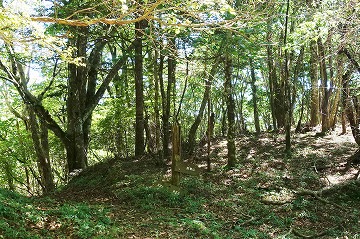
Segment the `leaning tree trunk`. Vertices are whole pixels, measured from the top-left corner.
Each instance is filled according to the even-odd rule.
[[[228,55],[225,60],[225,93],[227,109],[227,120],[228,124],[227,137],[228,160],[227,165],[228,169],[233,168],[236,166],[236,158],[235,135],[235,103],[233,97],[232,74],[232,63],[231,59]]]
[[[37,163],[38,169],[40,176],[41,185],[43,193],[49,193],[55,189],[55,185],[53,180],[53,176],[51,167],[49,150],[48,137],[48,130],[44,122],[40,119],[38,124],[36,115],[31,106],[27,106],[27,110],[29,115],[29,128],[31,132],[31,135],[33,142],[37,159]]]
[[[112,66],[108,73],[103,79],[100,84],[97,84],[98,70],[102,56],[102,52],[107,42],[104,38],[98,38],[88,58],[87,56],[88,36],[88,27],[73,27],[74,37],[69,40],[69,44],[77,49],[74,53],[74,57],[83,59],[83,64],[78,64],[68,63],[67,109],[67,130],[63,129],[45,107],[42,103],[40,98],[32,94],[27,87],[23,66],[14,57],[9,57],[13,67],[10,70],[0,59],[0,68],[6,76],[6,79],[15,86],[19,94],[25,103],[30,105],[40,120],[42,120],[48,129],[52,131],[61,140],[65,147],[67,152],[67,164],[69,172],[78,169],[84,169],[87,165],[87,153],[89,141],[89,135],[91,123],[91,115],[101,99],[110,83],[117,73],[126,62],[128,57],[127,53],[132,50],[134,46],[134,42],[131,43],[121,57]],[[14,56],[9,47],[9,55]]]
[[[190,156],[192,154],[195,148],[196,142],[195,144],[196,138],[196,133],[203,117],[208,99],[210,96],[210,92],[212,81],[213,78],[216,73],[218,66],[220,62],[220,58],[218,57],[217,57],[210,71],[210,75],[209,75],[205,85],[205,89],[199,111],[189,131],[188,136],[188,145],[187,152]]]
[[[343,107],[345,111],[345,113],[350,124],[351,130],[356,143],[360,146],[360,119],[359,104],[358,100],[352,97],[351,94],[349,87],[349,83],[352,72],[353,71],[349,70],[342,76],[342,94],[343,98],[342,99]]]

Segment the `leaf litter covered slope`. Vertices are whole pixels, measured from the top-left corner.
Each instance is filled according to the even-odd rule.
[[[24,230],[33,235],[41,235],[51,238],[239,238],[307,238],[354,238],[359,237],[360,184],[348,180],[358,172],[355,167],[345,170],[344,165],[348,157],[354,152],[355,146],[350,135],[339,136],[335,134],[320,138],[313,137],[314,133],[294,136],[293,141],[294,145],[293,156],[287,159],[283,154],[284,143],[281,135],[265,134],[258,138],[247,136],[239,137],[237,141],[238,157],[238,167],[229,171],[225,170],[226,160],[226,141],[218,138],[212,146],[211,157],[213,168],[210,173],[203,171],[200,177],[182,177],[180,192],[171,192],[159,185],[161,181],[169,179],[169,165],[159,165],[157,158],[145,157],[140,159],[112,160],[90,167],[74,179],[51,199],[45,202],[33,202],[43,215],[27,223]],[[191,160],[205,169],[204,150],[198,149],[198,155]]]

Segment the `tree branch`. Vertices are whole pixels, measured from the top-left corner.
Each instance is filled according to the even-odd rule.
[[[76,26],[88,26],[101,23],[111,25],[125,25],[130,24],[144,20],[149,18],[153,13],[156,8],[164,2],[164,0],[159,0],[156,2],[148,9],[146,11],[143,15],[137,18],[129,20],[119,19],[120,18],[113,19],[103,18],[88,20],[84,19],[80,20],[74,20],[58,18],[48,17],[40,16],[42,17],[31,17],[30,19],[33,21],[40,22],[55,23],[63,25]]]
[[[347,48],[344,48],[340,50],[339,53],[339,54],[344,53],[347,57],[357,70],[360,74],[360,66],[358,62],[354,59],[350,53]]]
[[[66,135],[66,134],[61,128],[55,120],[53,119],[48,110],[45,109],[40,100],[33,95],[27,88],[28,87],[20,82],[23,81],[16,76],[5,66],[1,60],[0,61],[0,69],[4,71],[6,74],[8,78],[9,82],[10,82],[14,85],[25,104],[29,104],[33,106],[35,111],[37,115],[43,119],[46,123],[47,127],[52,131],[53,131],[56,136],[60,138],[60,139],[64,144],[68,142]],[[19,64],[17,64],[17,67],[23,67]]]
[[[106,90],[108,86],[117,73],[126,62],[128,57],[128,52],[132,50],[134,46],[135,41],[134,40],[125,52],[124,50],[123,56],[115,63],[111,69],[95,94],[91,99],[89,99],[88,103],[86,106],[83,116],[83,123],[89,117],[95,108],[98,104]]]

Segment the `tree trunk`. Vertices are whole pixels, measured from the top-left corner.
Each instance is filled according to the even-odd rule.
[[[65,147],[67,152],[67,165],[70,172],[77,169],[84,169],[87,165],[87,153],[89,141],[89,135],[91,123],[91,116],[93,111],[98,104],[111,81],[122,66],[126,63],[128,51],[132,50],[134,43],[129,46],[122,56],[112,67],[99,85],[97,85],[98,70],[103,50],[106,42],[103,37],[97,40],[91,52],[89,57],[87,57],[88,33],[88,27],[71,27],[74,37],[69,40],[69,44],[77,49],[73,56],[83,60],[82,64],[77,64],[69,63],[68,65],[67,108],[67,129],[63,130],[46,109],[39,98],[35,96],[28,90],[23,67],[14,57],[10,57],[10,61],[14,67],[10,69],[4,65],[0,60],[0,69],[8,76],[8,81],[13,83],[25,103],[30,105],[38,117],[45,123],[47,128],[52,131],[61,140]],[[12,56],[12,52],[8,52]]]
[[[116,129],[114,137],[116,151],[115,156],[119,158],[128,156],[128,151],[126,145],[126,129],[124,125],[123,118],[122,114],[123,114],[122,110],[117,106],[114,114],[116,119],[115,128]],[[127,85],[128,81],[127,77],[128,73],[128,65],[125,63],[121,70],[121,77],[117,72],[115,75],[113,80],[115,91],[115,95],[116,99],[121,100],[119,99],[126,101],[123,103],[130,107],[128,99],[128,89]],[[109,45],[109,49],[111,53],[112,59],[112,63],[115,64],[117,57],[117,48]]]
[[[337,122],[337,118],[339,110],[341,103],[340,104],[341,99],[341,95],[342,77],[344,74],[344,64],[343,57],[339,55],[338,54],[336,63],[337,67],[336,66],[337,70],[336,78],[333,76],[330,78],[334,79],[332,84],[331,87],[331,95],[333,96],[331,100],[331,106],[329,110],[330,120],[329,125],[332,130],[334,130]],[[333,75],[334,75],[333,70],[331,70],[331,75]]]
[[[304,51],[305,47],[303,45],[300,50],[299,54],[296,61],[295,68],[293,69],[292,86],[292,97],[290,102],[291,106],[291,117],[293,114],[293,112],[295,108],[295,104],[297,95],[297,89],[300,87],[297,87],[297,82],[301,83],[299,80],[300,73],[302,72],[304,55]]]
[[[256,134],[260,134],[260,130],[259,116],[257,104],[257,97],[256,80],[255,71],[253,63],[252,58],[249,58],[251,73],[251,79],[252,97],[253,97],[252,99],[253,107],[254,119]]]
[[[13,171],[12,166],[8,161],[4,161],[4,165],[5,177],[7,184],[8,184],[9,190],[14,191],[15,191],[16,188],[15,187],[13,175]]]
[[[285,148],[286,153],[290,154],[291,152],[291,132],[292,114],[291,93],[291,88],[289,76],[289,59],[288,53],[286,48],[284,55],[285,55],[284,63],[284,67],[283,78],[285,89],[285,115],[284,119],[285,123],[285,130],[286,136],[285,134],[286,150]],[[286,45],[287,41],[288,22],[289,14],[290,0],[287,0],[286,18],[285,25],[284,41],[284,45]]]
[[[180,182],[181,173],[177,171],[177,168],[178,166],[181,162],[181,134],[180,127],[177,122],[175,122],[172,128],[172,143],[173,147],[172,154],[172,163],[171,167],[172,171],[171,183],[176,186],[179,186]]]
[[[302,121],[304,113],[305,99],[306,95],[305,97],[305,91],[302,96],[301,105],[301,110],[300,115],[295,131],[296,133],[300,133],[302,131],[301,127],[302,129]]]
[[[154,102],[155,122],[155,140],[156,150],[157,152],[160,148],[160,133],[161,135],[160,128],[160,119],[159,100],[159,68],[157,63],[157,59],[159,58],[158,54],[159,56],[158,50],[155,50],[154,59],[153,58],[154,64],[154,85],[155,89]]]
[[[221,132],[223,137],[227,135],[227,131],[228,127],[227,122],[227,107],[224,107],[223,105],[226,104],[227,99],[224,100],[226,101],[221,103],[223,103],[222,106],[222,117],[221,122],[222,122],[221,125]]]
[[[276,67],[275,66],[273,56],[272,46],[269,44],[267,44],[267,62],[269,74],[268,78],[269,90],[270,107],[271,111],[272,121],[273,130],[277,131],[277,120],[275,106],[275,86],[277,79]],[[267,36],[267,40],[269,43],[271,42],[272,34],[271,24],[268,22]]]
[[[319,99],[318,78],[318,63],[317,48],[316,41],[314,40],[310,42],[310,70],[311,88],[311,92],[310,121],[310,125],[311,127],[315,127],[319,122]]]
[[[86,65],[76,65],[73,63],[69,63],[68,87],[67,106],[67,137],[70,141],[65,145],[67,152],[68,168],[70,172],[77,169],[84,169],[87,165],[87,150],[85,137],[89,137],[85,134],[83,120],[83,113],[85,108],[86,96],[86,86],[87,82]],[[88,27],[74,28],[77,35],[74,39],[70,40],[71,44],[72,45],[77,47],[77,51],[74,57],[77,57],[87,59],[86,55],[87,47]]]
[[[199,111],[197,115],[193,124],[192,124],[188,134],[188,147],[187,152],[190,156],[192,154],[195,148],[196,142],[195,144],[197,130],[200,124],[203,117],[208,99],[210,96],[210,92],[212,81],[213,78],[216,73],[218,66],[220,62],[220,58],[218,56],[215,61],[210,71],[210,75],[209,75],[207,80],[206,81],[204,94],[202,100]]]
[[[35,113],[31,107],[32,106],[27,106],[27,110],[29,115],[29,127],[31,134],[37,158],[37,163],[38,169],[40,176],[41,185],[43,193],[48,193],[54,190],[55,188],[51,166],[50,159],[48,139],[48,130],[44,122],[40,119],[38,124]]]
[[[163,115],[162,113],[163,127],[163,157],[168,159],[170,155],[169,145],[170,141],[170,125],[169,118],[170,120],[171,102],[171,92],[174,86],[175,80],[175,70],[176,66],[175,53],[176,52],[175,39],[173,38],[169,40],[169,50],[170,52],[168,56],[168,79],[166,93],[165,90],[162,73],[163,67],[163,61],[164,57],[162,55],[160,58],[160,63],[159,76],[160,84],[162,99]]]
[[[329,100],[330,92],[328,89],[328,79],[326,67],[325,50],[320,37],[317,42],[318,46],[319,54],[320,69],[322,82],[323,95],[321,107],[322,123],[322,128],[321,133],[325,133],[330,129],[329,120]]]
[[[352,72],[353,71],[349,70],[342,76],[342,93],[343,97],[342,99],[343,107],[345,111],[347,118],[350,124],[351,130],[356,143],[360,146],[360,123],[359,119],[360,113],[358,108],[356,112],[356,110],[358,102],[354,102],[350,94],[349,83]]]
[[[236,158],[235,135],[235,103],[233,97],[232,74],[232,63],[231,59],[228,55],[225,60],[225,86],[224,84],[227,109],[227,123],[228,121],[227,140],[228,158],[227,167],[230,169],[235,167],[236,165]]]
[[[168,158],[169,154],[169,139],[170,141],[169,134],[169,130],[170,132],[169,125],[169,115],[167,115],[166,104],[167,100],[171,100],[170,99],[170,97],[168,98],[165,91],[164,80],[163,74],[164,66],[164,56],[161,52],[162,48],[161,47],[162,44],[160,44],[160,52],[159,65],[158,70],[157,72],[159,81],[161,97],[162,101],[161,100],[162,110],[162,116],[161,114],[162,122],[162,157],[164,158]]]
[[[135,78],[136,112],[135,135],[135,156],[139,156],[144,154],[144,109],[143,76],[143,65],[142,48],[142,44],[143,32],[146,21],[140,21],[135,23],[135,44],[134,48],[135,52],[135,65],[134,69],[135,73]]]

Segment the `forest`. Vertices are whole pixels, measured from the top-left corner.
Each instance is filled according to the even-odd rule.
[[[360,1],[353,0],[117,0],[0,0],[0,238],[290,238],[360,238]]]

